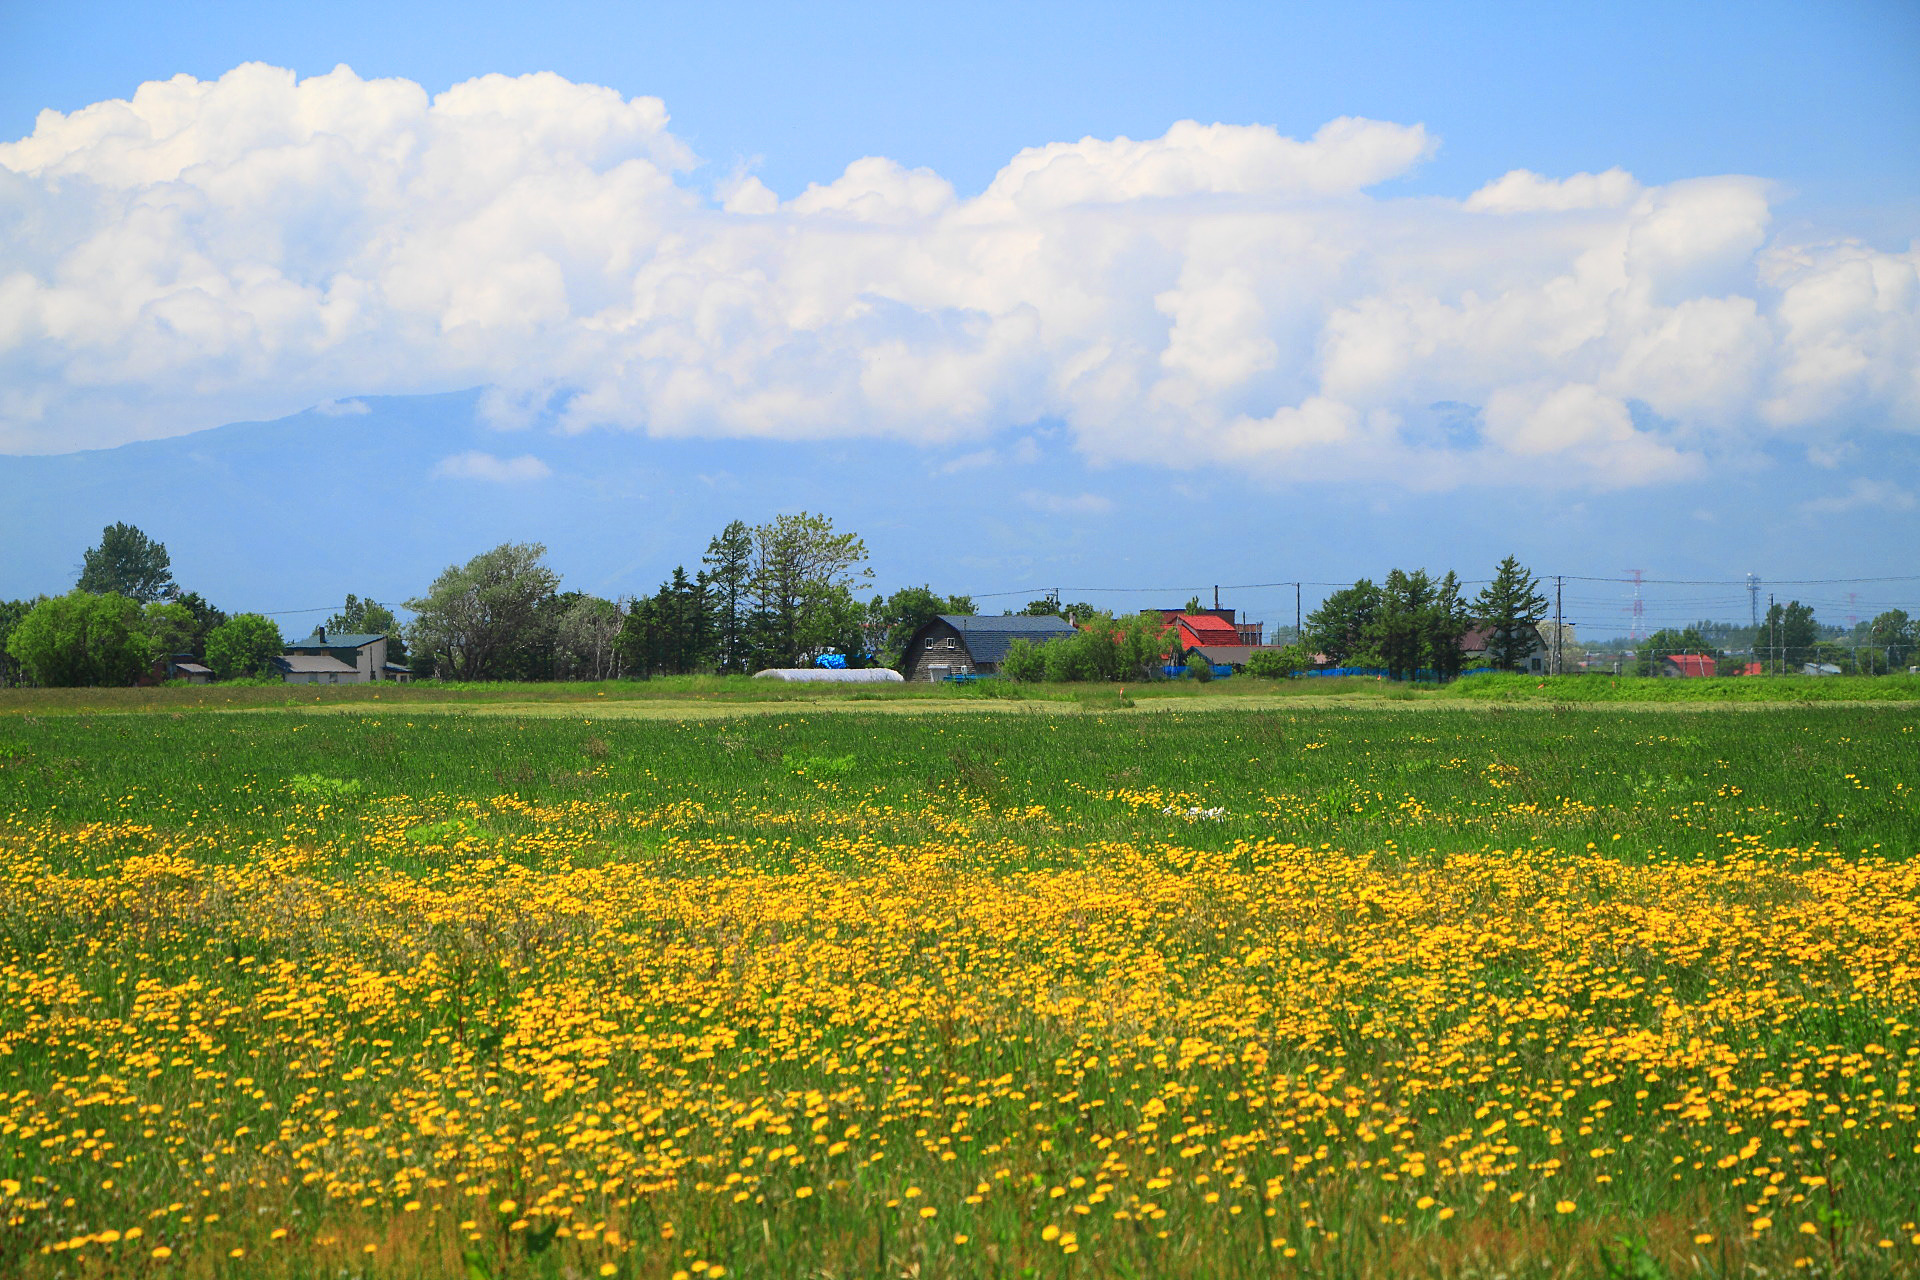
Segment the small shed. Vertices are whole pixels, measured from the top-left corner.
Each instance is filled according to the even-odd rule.
[[[1037,645],[1078,634],[1076,627],[1059,616],[1005,615],[1001,616],[939,615],[915,631],[902,658],[903,676],[911,682],[937,682],[952,676],[995,674],[1014,641],[1024,639]]]

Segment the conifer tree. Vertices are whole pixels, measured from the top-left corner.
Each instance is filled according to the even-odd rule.
[[[1537,579],[1511,555],[1501,561],[1494,580],[1481,591],[1472,605],[1479,624],[1489,630],[1488,656],[1497,670],[1518,670],[1523,666],[1535,643],[1536,627],[1546,617],[1547,601],[1539,591]]]

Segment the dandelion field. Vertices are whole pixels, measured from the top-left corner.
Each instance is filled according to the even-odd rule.
[[[879,715],[812,708],[707,720],[478,716],[363,705],[323,716],[281,709],[0,716],[0,1273],[9,1276],[835,1277],[1920,1275],[1920,713],[1894,704],[1680,711],[1502,707]]]

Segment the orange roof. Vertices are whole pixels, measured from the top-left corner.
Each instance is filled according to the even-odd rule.
[[[1683,677],[1713,677],[1716,673],[1716,663],[1712,657],[1703,655],[1683,654],[1669,655],[1667,660],[1675,665]]]

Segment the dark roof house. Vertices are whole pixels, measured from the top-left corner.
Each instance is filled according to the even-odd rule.
[[[955,675],[986,675],[995,673],[1015,640],[1024,639],[1037,645],[1077,634],[1075,626],[1058,616],[1007,615],[1003,616],[940,615],[916,630],[902,657],[901,672],[908,681],[936,681]]]
[[[395,678],[388,660],[388,638],[382,633],[328,633],[324,626],[316,626],[314,633],[301,641],[285,643],[285,652],[290,656],[326,656],[340,661],[354,673],[347,679],[332,682],[363,683]]]

